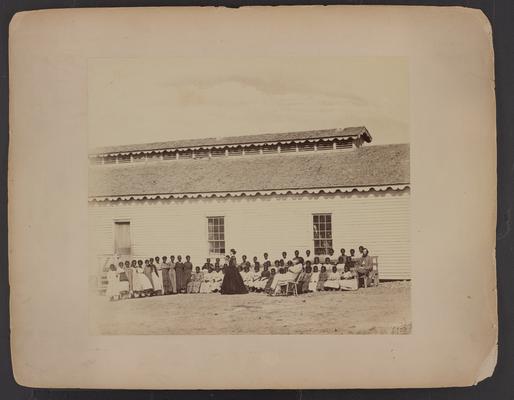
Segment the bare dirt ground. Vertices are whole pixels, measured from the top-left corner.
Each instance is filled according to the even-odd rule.
[[[186,294],[125,300],[110,302],[103,296],[92,295],[90,320],[92,334],[121,335],[131,335],[148,334],[156,335],[183,334],[211,335],[222,334],[408,334],[411,330],[410,301],[410,282],[383,282],[378,287],[362,288],[354,292],[322,292],[286,297],[271,297],[263,294],[255,293],[244,295]]]

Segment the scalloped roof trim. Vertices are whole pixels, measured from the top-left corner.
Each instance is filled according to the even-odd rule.
[[[341,193],[362,192],[368,192],[372,191],[381,192],[388,190],[401,191],[410,188],[410,184],[401,184],[397,185],[372,186],[354,187],[328,188],[302,189],[268,190],[248,191],[226,192],[185,193],[163,194],[129,195],[117,196],[94,196],[89,198],[89,202],[123,201],[146,200],[188,199],[207,198],[242,197],[267,196],[274,195],[291,195],[314,194],[328,194]]]

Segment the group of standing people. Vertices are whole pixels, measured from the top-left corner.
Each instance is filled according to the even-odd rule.
[[[187,286],[191,279],[193,268],[189,254],[183,262],[181,255],[176,258],[172,255],[168,261],[167,256],[163,256],[161,261],[160,257],[151,258],[143,260],[136,260],[119,262],[117,268],[115,264],[111,264],[107,273],[107,284],[106,295],[112,300],[127,297],[141,297],[157,295],[183,293],[187,291]]]
[[[311,258],[311,252],[307,250],[304,258],[297,249],[293,258],[289,258],[286,252],[282,252],[282,257],[271,262],[268,253],[264,253],[261,262],[256,256],[251,263],[244,254],[240,263],[236,260],[236,252],[233,248],[223,261],[218,257],[213,264],[208,257],[201,268],[197,265],[193,270],[190,255],[183,261],[181,256],[170,256],[169,261],[167,256],[121,262],[116,266],[111,264],[107,273],[107,286],[106,295],[111,300],[183,293],[203,293],[244,294],[250,292],[263,292],[271,295],[278,294],[288,282],[296,282],[297,292],[302,293],[329,290],[353,290],[355,285],[348,282],[372,270],[371,259],[368,254],[368,250],[359,246],[360,257],[356,257],[353,248],[347,256],[344,248],[336,259],[333,249],[329,249],[327,257],[322,262],[318,256]]]

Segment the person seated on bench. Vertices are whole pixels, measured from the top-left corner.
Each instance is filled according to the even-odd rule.
[[[311,262],[312,261],[308,260],[305,265],[305,271],[301,281],[299,283],[298,292],[301,293],[308,293],[309,291],[309,285],[311,280],[312,272]],[[300,288],[300,283],[301,283],[301,287]]]
[[[208,266],[210,267],[204,267],[204,270],[200,287],[199,293],[211,293],[213,290],[213,270],[212,266]]]
[[[352,269],[353,270],[348,270],[344,272],[341,276],[340,283],[340,289],[345,291],[348,290],[353,291],[358,289],[358,279],[356,279],[357,273]]]
[[[355,270],[357,273],[359,278],[366,276],[370,273],[373,268],[372,262],[371,258],[368,253],[368,249],[364,248],[363,250],[362,257],[358,262],[356,266]]]
[[[274,278],[276,274],[276,268],[274,267],[273,266],[270,270],[270,275],[264,287],[264,292],[268,294],[272,293],[271,292],[271,286],[274,280]],[[278,261],[276,261],[276,264],[278,264]]]
[[[241,277],[245,286],[247,286],[246,287],[248,291],[250,283],[252,280],[252,275],[253,275],[250,270],[250,262],[245,262],[244,266],[243,267],[243,271],[240,272]]]
[[[212,279],[211,288],[214,293],[220,292],[222,283],[223,281],[224,275],[219,266],[215,266],[214,270],[212,273]]]
[[[338,272],[337,266],[333,265],[331,272],[328,274],[328,278],[324,284],[324,289],[327,290],[339,290],[340,288],[340,282],[341,274],[342,273]]]
[[[250,291],[257,291],[257,290],[260,286],[259,287],[261,280],[261,274],[260,267],[259,263],[256,263],[253,268],[253,272],[248,286]]]
[[[297,294],[301,294],[302,292],[303,285],[304,281],[305,280],[307,275],[306,271],[306,267],[303,267],[302,270],[298,276],[296,280],[297,284]],[[310,273],[308,277],[307,279],[310,279]]]
[[[270,277],[270,272],[268,264],[265,263],[262,272],[260,272],[260,275],[258,279],[254,281],[254,287],[255,291],[259,292],[264,291],[266,285]]]
[[[276,274],[273,275],[273,278],[269,290],[270,288],[269,293],[270,295],[274,294],[276,288],[279,282],[285,281],[286,280],[285,276],[286,272],[286,267],[282,266],[282,260],[278,260],[278,267],[276,270]]]
[[[200,292],[201,285],[203,282],[203,272],[201,272],[200,268],[201,267],[197,266],[195,268],[195,272],[191,275],[191,279],[190,280],[187,284],[186,291],[188,293],[193,293],[195,294]]]
[[[294,282],[302,270],[303,266],[300,261],[300,259],[296,259],[294,265],[292,261],[288,261],[288,267],[284,269],[284,273],[275,275],[275,277],[271,286],[272,293],[275,294],[279,289],[280,291],[281,286],[289,282]]]
[[[311,292],[315,292],[317,291],[317,287],[319,276],[319,272],[318,265],[315,264],[313,267],[311,276],[308,287],[308,291]]]
[[[325,282],[327,281],[328,277],[328,273],[325,265],[322,265],[318,276],[317,291],[324,291],[325,289]]]

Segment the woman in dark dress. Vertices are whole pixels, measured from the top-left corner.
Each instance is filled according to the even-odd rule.
[[[163,294],[166,295],[170,294],[172,292],[171,287],[170,269],[170,265],[167,261],[167,256],[162,256],[161,272],[163,284]]]
[[[299,285],[299,293],[308,293],[309,291],[309,287],[310,279],[312,275],[312,271],[311,262],[307,260],[305,269],[305,273],[301,282],[301,291]]]
[[[177,284],[175,267],[176,265],[175,258],[174,254],[170,256],[169,269],[169,275],[171,284],[170,289],[170,293],[172,294],[176,294],[177,292]]]
[[[181,255],[177,255],[177,261],[175,264],[176,283],[177,289],[177,293],[182,293],[184,288],[185,290],[184,275],[184,262],[183,264]]]
[[[275,268],[271,268],[270,272],[270,276],[268,279],[264,288],[264,292],[267,294],[270,294],[271,292],[271,286],[273,282],[276,273],[276,269]],[[278,261],[275,262],[278,264]]]
[[[231,249],[232,256],[231,256],[228,267],[226,269],[225,273],[221,287],[221,294],[247,294],[248,292],[243,282],[243,280],[238,270],[237,265],[237,261],[235,256],[236,252],[234,249]]]
[[[186,257],[186,261],[183,265],[183,269],[182,284],[183,285],[182,289],[185,293],[186,291],[188,282],[189,283],[190,282],[193,270],[193,266],[191,262],[191,258],[188,254]]]

